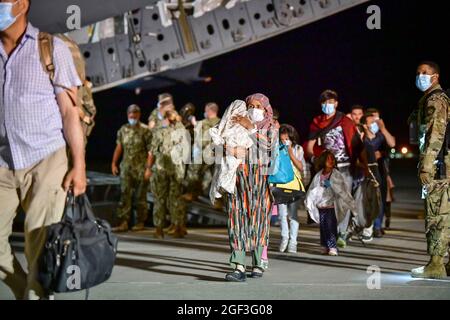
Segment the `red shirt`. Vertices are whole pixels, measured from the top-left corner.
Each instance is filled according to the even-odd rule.
[[[356,127],[352,120],[345,116],[343,113],[337,112],[333,118],[329,119],[326,118],[326,115],[322,114],[314,118],[312,123],[310,126],[310,131],[309,140],[314,140],[318,139],[321,135],[321,131],[325,129],[332,129],[341,126],[343,130],[344,138],[347,152],[349,156],[353,163],[357,156],[360,151],[360,148],[362,144],[359,138]],[[320,156],[323,151],[325,151],[324,147],[320,146],[316,143],[314,147],[314,156],[316,157]]]

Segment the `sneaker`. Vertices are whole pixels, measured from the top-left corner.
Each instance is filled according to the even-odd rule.
[[[386,218],[385,221],[385,230],[390,230],[391,220],[390,218]]]
[[[373,241],[373,237],[372,236],[362,235],[361,234],[361,238],[360,236],[361,241],[366,242],[364,243],[369,242]]]
[[[246,273],[238,270],[234,270],[233,272],[229,273],[226,274],[225,279],[230,282],[245,282],[246,280]]]
[[[342,249],[346,248],[347,244],[346,240],[343,237],[339,236],[337,240],[337,246]]]
[[[297,245],[295,242],[295,244],[291,242],[289,242],[288,249],[288,253],[297,253]]]
[[[261,268],[264,270],[268,270],[269,268],[269,261],[264,259],[261,259]]]
[[[254,268],[253,269],[251,275],[252,278],[262,278],[263,276],[263,274],[264,270],[256,267]]]
[[[287,240],[289,239],[282,239],[281,244],[280,242],[279,252],[283,253],[284,252],[285,252],[288,246],[289,241]]]
[[[373,237],[376,238],[383,238],[383,234],[381,230],[379,229],[375,229],[373,233]]]
[[[330,256],[338,256],[338,250],[335,248],[330,248],[328,254]]]

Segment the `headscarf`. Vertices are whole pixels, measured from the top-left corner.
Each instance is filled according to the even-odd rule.
[[[265,116],[263,120],[261,121],[256,123],[257,129],[260,130],[269,130],[274,125],[273,116],[273,111],[269,101],[268,97],[263,94],[259,93],[258,93],[251,95],[246,98],[246,104],[248,105],[251,101],[255,100],[260,102],[265,111]]]

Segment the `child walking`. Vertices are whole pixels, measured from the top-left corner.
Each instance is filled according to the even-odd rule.
[[[337,243],[337,224],[345,218],[345,214],[348,210],[356,212],[355,202],[346,184],[343,176],[336,167],[336,160],[333,154],[329,151],[325,151],[318,160],[317,167],[317,173],[312,182],[306,197],[305,204],[310,216],[315,222],[320,224],[320,238],[323,254],[327,254],[331,256],[338,256]]]
[[[303,205],[301,200],[297,200],[299,201],[287,204],[281,204],[278,206],[279,217],[281,224],[281,242],[279,248],[279,252],[285,252],[286,248],[289,253],[297,253],[297,241],[299,230],[299,226],[298,211]],[[302,147],[299,143],[299,135],[295,128],[291,125],[283,124],[280,128],[279,132],[281,144],[288,146],[288,152],[295,175],[300,181],[303,180],[303,175],[306,165],[304,157],[304,151]]]

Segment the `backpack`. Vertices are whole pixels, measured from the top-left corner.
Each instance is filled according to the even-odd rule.
[[[118,239],[112,233],[110,225],[104,220],[97,219],[93,214],[91,206],[86,195],[75,197],[69,193],[66,203],[65,213],[61,222],[51,225],[47,229],[47,237],[44,249],[39,260],[39,267],[38,278],[43,287],[48,293],[57,292],[73,292],[93,287],[109,279],[112,273],[116,256]]]
[[[92,91],[92,83],[86,79],[86,65],[82,54],[77,44],[67,36],[61,34],[55,35],[67,45],[72,55],[77,72],[82,84],[78,91],[78,97],[68,88],[54,82],[55,70],[55,66],[53,62],[53,46],[54,36],[48,33],[43,32],[39,32],[38,40],[40,59],[45,72],[49,75],[50,80],[53,85],[61,87],[67,92],[74,106],[79,107],[79,113],[85,139],[90,135],[95,125],[94,118],[96,114],[96,107],[94,103]]]

